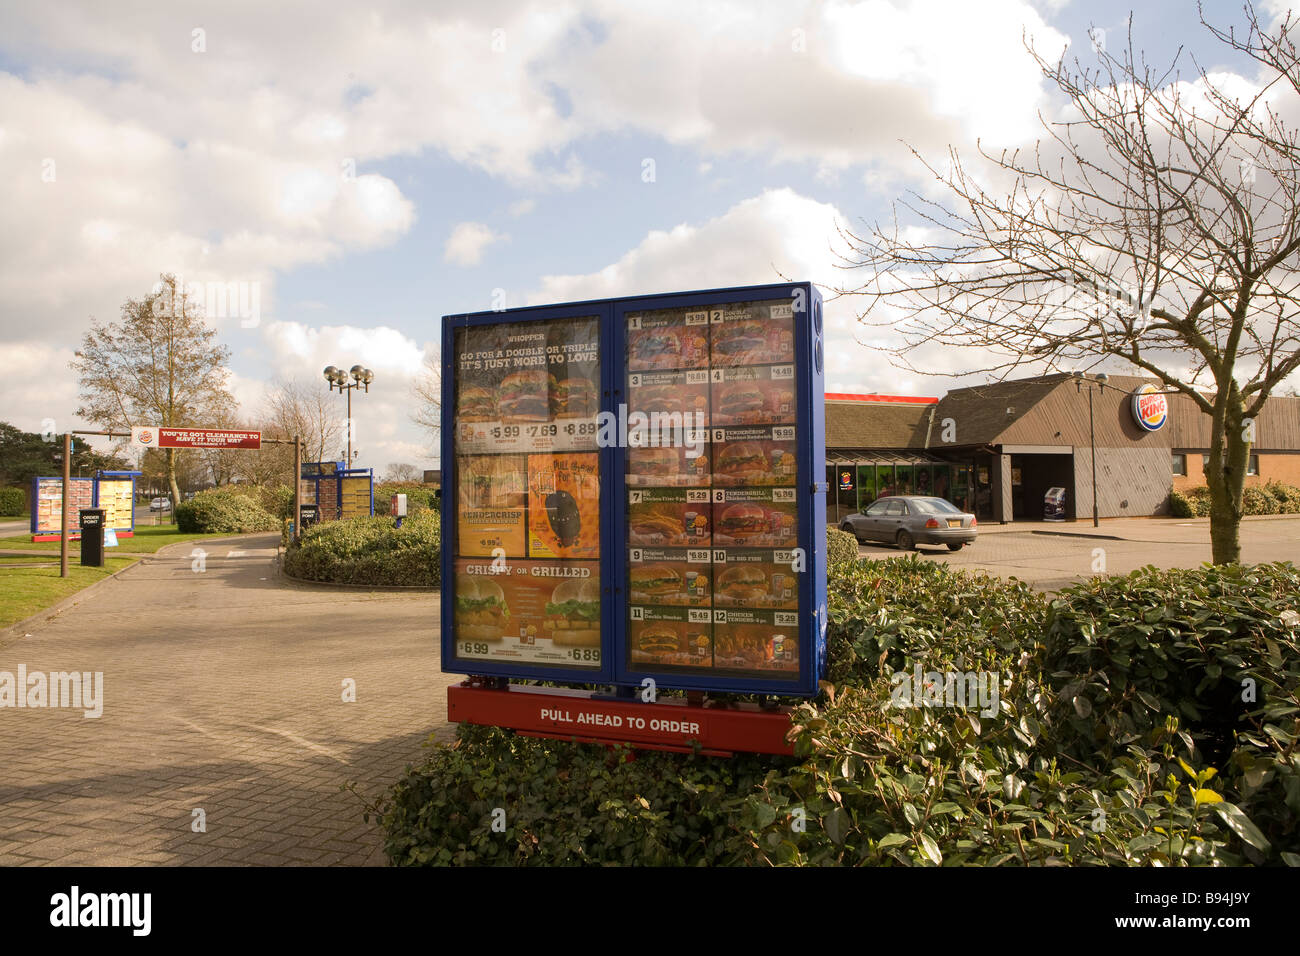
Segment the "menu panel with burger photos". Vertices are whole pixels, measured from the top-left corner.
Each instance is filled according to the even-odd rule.
[[[598,669],[601,665],[600,536],[600,474],[597,444],[600,326],[598,316],[466,327],[455,331],[455,464],[457,505],[453,634],[458,659]]]
[[[780,300],[636,312],[627,316],[626,380],[628,435],[626,455],[628,587],[628,660],[634,669],[790,678],[799,674],[798,583],[794,570],[798,528],[794,324],[791,302]]]

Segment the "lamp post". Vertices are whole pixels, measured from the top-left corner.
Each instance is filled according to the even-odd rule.
[[[336,389],[347,396],[347,459],[344,467],[350,468],[352,463],[352,450],[351,443],[352,433],[351,390],[362,387],[368,394],[368,386],[373,380],[373,371],[358,364],[353,366],[346,372],[332,365],[325,368],[323,373],[331,391]],[[347,382],[350,374],[352,381]]]
[[[1086,385],[1088,389],[1089,401],[1089,422],[1090,456],[1092,475],[1092,515],[1094,527],[1099,527],[1096,456],[1093,396],[1094,390],[1101,390],[1107,388],[1108,376],[1104,373],[1100,373],[1093,379],[1088,379],[1083,372],[1074,372],[1077,393]]]

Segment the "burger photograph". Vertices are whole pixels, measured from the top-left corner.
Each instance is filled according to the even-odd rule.
[[[476,385],[465,385],[460,390],[457,406],[457,415],[460,421],[469,422],[483,422],[496,420],[497,414],[496,394],[492,390]]]
[[[465,640],[491,642],[501,640],[509,623],[510,614],[503,588],[489,576],[461,572],[456,574],[456,589],[454,631],[457,640]]]
[[[711,424],[715,426],[794,423],[795,419],[794,393],[788,382],[768,379],[751,379],[716,383],[712,389],[711,406]]]
[[[713,547],[787,548],[796,546],[796,516],[794,503],[763,501],[739,501],[713,505],[714,514],[712,539]]]
[[[545,608],[544,632],[556,645],[563,646],[596,647],[600,646],[600,586],[596,577],[576,577],[566,579],[556,586]]]
[[[549,406],[550,414],[553,419],[561,419],[594,418],[600,408],[595,385],[587,378],[576,376],[559,379],[553,374],[549,376]]]
[[[708,484],[709,478],[708,455],[701,450],[695,457],[687,458],[687,449],[680,447],[662,447],[629,447],[627,451],[627,484],[646,486],[662,485],[667,486],[686,486]]]
[[[730,563],[720,570],[715,567],[712,605],[719,607],[741,607],[787,609],[797,609],[797,596],[795,590],[796,578],[789,566],[766,562],[746,562],[742,563]]]
[[[526,368],[507,374],[499,387],[498,407],[501,422],[545,422],[550,420],[550,403],[547,372],[539,368]]]
[[[706,631],[680,621],[632,621],[629,626],[629,644],[630,658],[634,663],[651,664],[662,666],[712,666],[711,637]]]
[[[707,565],[690,565],[683,561],[676,563],[661,562],[633,563],[629,571],[630,601],[640,604],[680,606],[699,606],[709,604],[709,569]]]
[[[790,362],[794,358],[792,324],[787,320],[751,319],[724,322],[711,326],[711,357],[713,366],[720,367],[771,363]]]

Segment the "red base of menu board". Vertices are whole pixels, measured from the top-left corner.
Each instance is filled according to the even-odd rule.
[[[514,685],[499,689],[480,687],[468,681],[447,688],[449,721],[510,728],[525,735],[608,745],[627,744],[636,748],[688,753],[698,745],[706,755],[729,756],[739,752],[793,755],[793,746],[786,738],[791,726],[789,708],[764,710],[753,704],[728,702],[699,705],[680,698],[665,698],[653,703],[598,696],[595,691]]]

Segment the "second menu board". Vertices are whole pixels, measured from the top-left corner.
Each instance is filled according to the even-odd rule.
[[[597,425],[600,373],[600,316],[593,316],[472,326],[455,330],[455,435],[456,537],[453,632],[458,659],[599,669],[601,665],[600,543],[601,509]]]
[[[625,379],[627,402],[626,480],[627,510],[627,658],[633,670],[782,678],[799,674],[797,455],[795,334],[792,301],[781,299],[628,313]]]

